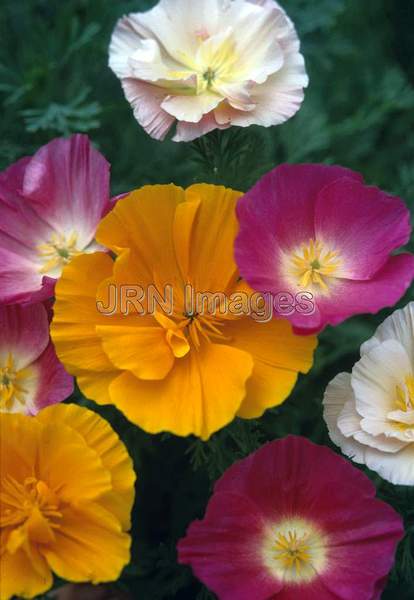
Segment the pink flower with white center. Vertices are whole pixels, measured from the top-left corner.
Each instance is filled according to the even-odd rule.
[[[304,438],[289,435],[284,439],[268,443],[249,456],[230,467],[216,484],[204,518],[191,524],[185,538],[178,543],[179,562],[190,565],[198,578],[222,600],[379,600],[394,562],[396,546],[404,534],[402,518],[390,506],[375,498],[376,489],[367,476],[328,448],[316,445]]]
[[[215,129],[225,129],[233,125],[244,127],[254,124],[269,126],[281,124],[295,114],[300,107],[308,80],[297,34],[291,21],[279,4],[271,0],[161,0],[154,8],[144,13],[133,13],[120,19],[115,28],[110,45],[109,65],[121,81],[126,98],[132,105],[136,119],[151,137],[163,139],[172,126],[177,123],[174,141],[189,141]]]
[[[70,396],[73,391],[73,378],[67,373],[57,357],[49,335],[49,325],[48,312],[42,303],[24,306],[20,305],[12,305],[0,306],[0,412],[19,412],[29,415],[33,415],[43,408],[61,401]]]
[[[94,242],[96,228],[101,219],[111,208],[109,193],[109,165],[105,158],[92,147],[87,136],[76,134],[68,139],[58,138],[39,149],[33,157],[23,158],[0,174],[0,302],[9,304],[40,301],[52,296],[55,282],[60,275],[63,267],[74,256],[80,253],[94,252],[102,248]]]
[[[286,316],[292,323],[295,333],[304,334],[319,332],[328,325],[337,325],[353,315],[364,313],[375,313],[385,307],[394,305],[408,289],[414,279],[414,256],[398,250],[409,241],[411,234],[410,213],[402,200],[365,183],[361,175],[343,167],[312,164],[292,165],[285,164],[277,167],[265,175],[238,201],[237,212],[240,227],[235,243],[235,258],[241,275],[254,290],[269,294],[273,299],[275,317]],[[287,299],[287,311],[279,314],[277,300],[280,294]]]

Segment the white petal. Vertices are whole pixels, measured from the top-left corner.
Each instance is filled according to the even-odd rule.
[[[144,13],[135,13],[133,16],[140,27],[147,32],[147,37],[154,37],[161,41],[167,53],[177,61],[182,62],[183,55],[194,56],[199,45],[200,37],[211,35],[217,32],[221,26],[220,16],[222,11],[220,0],[161,0],[154,8]]]
[[[241,0],[237,0],[231,4],[231,8],[226,16],[226,21],[234,29],[235,53],[237,60],[234,66],[234,74],[240,74],[241,78],[253,81],[257,83],[263,83],[268,77],[281,69],[284,63],[284,52],[277,39],[283,37],[288,22],[284,14],[269,6],[258,6]]]
[[[352,437],[348,438],[343,435],[338,426],[338,419],[346,403],[353,401],[353,391],[351,385],[351,375],[348,373],[340,373],[330,382],[325,392],[323,403],[324,407],[324,418],[327,424],[329,435],[332,441],[341,448],[342,452],[358,463],[364,463],[365,448]]]
[[[366,453],[366,463],[369,468],[377,472],[386,480],[396,485],[414,485],[414,443],[407,445],[407,446],[395,454],[382,453],[376,450],[368,449]]]
[[[357,411],[365,419],[373,422],[373,428],[375,422],[382,423],[387,420],[387,414],[396,408],[396,389],[411,371],[411,366],[404,348],[400,343],[394,340],[388,340],[373,348],[368,354],[364,354],[354,367],[352,373],[352,387],[354,391]],[[364,429],[375,435],[375,431],[367,428],[364,423]]]
[[[256,104],[256,108],[249,112],[238,111],[222,104],[216,112],[216,120],[221,123],[230,122],[234,125],[245,127],[255,124],[261,125],[266,127],[283,123],[297,112],[304,98],[304,89],[308,82],[302,55],[291,56],[282,69],[277,73],[269,77],[266,82],[260,85],[255,85],[251,92],[252,101]]]
[[[133,107],[135,117],[148,134],[157,139],[164,139],[175,120],[172,116],[167,113],[160,107],[165,97],[165,90],[153,85],[133,79],[127,79],[122,80],[122,85],[126,97]]]
[[[224,129],[229,126],[218,125],[214,117],[214,113],[211,112],[206,115],[197,123],[189,123],[184,121],[178,122],[175,136],[171,139],[178,142],[189,142],[217,128]]]
[[[109,50],[109,66],[119,78],[129,77],[132,76],[132,70],[129,61],[130,56],[134,53],[138,46],[140,41],[138,34],[132,26],[131,21],[128,17],[123,17],[118,22],[112,35]]]
[[[411,302],[402,309],[397,310],[380,325],[372,338],[363,344],[361,348],[361,354],[365,354],[373,348],[384,341],[391,339],[398,340],[404,346],[413,366],[414,364],[414,302]]]
[[[174,80],[187,78],[191,76],[192,72],[183,70],[183,66],[164,56],[157,41],[149,39],[138,40],[138,47],[129,57],[129,63],[131,71],[133,77],[147,81],[155,81],[163,79],[170,79]]]
[[[217,94],[206,92],[199,95],[185,96],[187,95],[177,96],[170,95],[165,98],[161,104],[161,108],[171,115],[179,120],[196,123],[202,119],[202,117],[217,107],[222,100],[222,98]]]

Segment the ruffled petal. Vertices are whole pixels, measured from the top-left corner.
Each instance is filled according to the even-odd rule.
[[[253,360],[246,352],[227,346],[204,343],[198,351],[192,351],[184,358],[177,360],[174,367],[166,378],[160,381],[141,381],[129,373],[124,373],[111,384],[109,393],[113,403],[134,423],[150,433],[157,433],[167,431],[183,436],[194,434],[207,440],[213,433],[231,421],[238,410],[245,394],[246,381],[250,377],[253,367]]]

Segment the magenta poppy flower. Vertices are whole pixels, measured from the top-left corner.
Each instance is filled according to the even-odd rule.
[[[215,592],[220,600],[379,600],[394,561],[396,546],[404,533],[402,519],[391,507],[375,498],[375,488],[367,476],[328,448],[316,445],[304,438],[290,436],[265,445],[245,459],[234,464],[217,482],[204,519],[192,523],[185,538],[178,544],[179,562],[191,565],[196,576]]]
[[[35,414],[44,407],[61,401],[70,396],[73,391],[73,378],[67,373],[57,357],[49,335],[49,318],[48,309],[41,303],[28,305],[8,305],[0,306],[0,412],[18,412],[30,415]]]
[[[414,278],[414,257],[406,253],[393,255],[394,251],[408,242],[411,232],[410,215],[403,201],[374,187],[365,186],[359,174],[341,167],[318,165],[282,165],[264,176],[239,202],[237,209],[240,229],[235,245],[235,255],[241,274],[256,291],[269,293],[276,308],[275,316],[287,316],[298,334],[319,331],[329,324],[336,325],[353,315],[361,313],[374,313],[385,307],[394,305],[406,291]],[[280,311],[280,297],[284,302]]]
[[[93,252],[100,248],[94,241],[95,232],[99,222],[111,207],[109,196],[109,165],[103,156],[92,147],[87,136],[77,134],[68,139],[56,139],[39,149],[33,157],[23,158],[0,174],[0,303],[36,302],[52,296],[55,281],[59,277],[63,267],[72,257],[82,252]]]

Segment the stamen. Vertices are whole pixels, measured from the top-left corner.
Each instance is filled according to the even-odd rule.
[[[341,261],[338,252],[325,247],[320,241],[310,239],[308,244],[304,244],[296,251],[290,255],[289,260],[288,269],[290,273],[303,289],[312,286],[318,288],[325,293],[329,293],[329,284],[332,282],[332,278],[336,276],[341,265]]]
[[[45,243],[38,245],[37,249],[40,257],[44,264],[40,267],[39,272],[43,274],[50,273],[57,269],[60,270],[69,262],[71,258],[81,253],[81,252],[77,247],[77,240],[78,236],[76,232],[72,232],[68,237],[63,234],[54,233],[49,240]]]

